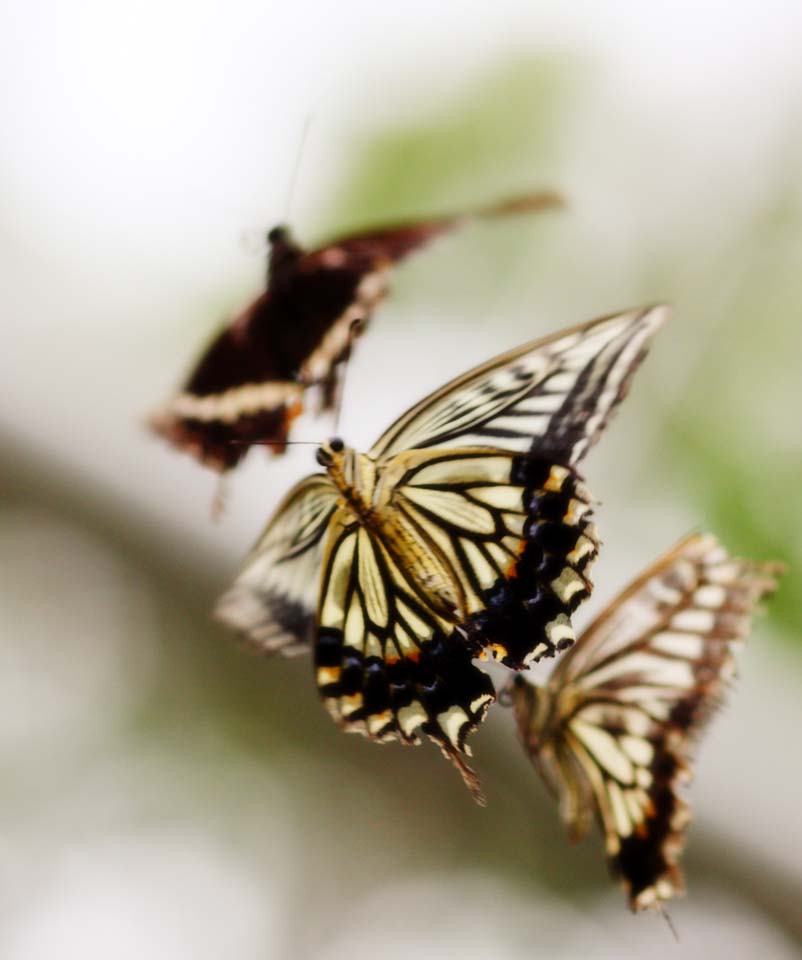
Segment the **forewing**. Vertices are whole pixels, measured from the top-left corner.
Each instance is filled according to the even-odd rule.
[[[460,224],[461,218],[451,216],[407,223],[396,226],[355,232],[336,239],[313,253],[322,263],[359,265],[368,264],[376,268],[391,266],[437,237],[454,229]]]
[[[626,394],[631,378],[647,350],[650,339],[668,315],[668,307],[660,306],[613,315],[530,343],[502,355],[461,376],[418,403],[392,425],[374,445],[370,456],[383,458],[403,450],[424,447],[483,446],[518,452],[529,451],[542,458],[567,465],[577,464],[598,437],[616,406]]]
[[[561,207],[563,203],[562,198],[555,191],[540,191],[516,196],[475,210],[418,220],[383,228],[357,231],[333,240],[315,253],[318,257],[339,258],[343,261],[359,262],[370,261],[377,265],[390,265],[422,247],[435,238],[450,232],[478,219],[489,219],[534,213]]]
[[[321,568],[326,538],[337,501],[337,491],[325,475],[307,477],[294,487],[276,511],[232,586],[217,602],[216,617],[242,632],[267,652],[279,651],[288,655],[306,651],[314,635],[314,618],[318,602]]]
[[[673,549],[627,588],[589,628],[555,670],[546,689],[534,697],[539,708],[526,710],[521,680],[514,694],[519,704],[519,731],[527,748],[547,770],[547,776],[563,798],[572,794],[590,799],[606,838],[606,850],[614,872],[623,879],[633,910],[655,905],[683,890],[683,879],[678,864],[690,811],[678,788],[691,777],[690,753],[694,741],[722,697],[735,668],[730,645],[746,636],[758,601],[776,587],[777,567],[731,558],[712,536],[692,535]],[[589,809],[563,806],[565,818],[580,831]]]
[[[406,743],[419,743],[419,733],[427,734],[456,765],[478,802],[484,801],[476,778],[461,756],[471,753],[464,740],[480,722],[495,694],[489,677],[473,665],[463,638],[417,596],[382,543],[345,511],[335,516],[324,565],[316,647],[316,679],[326,707],[341,728],[380,741],[398,739]]]

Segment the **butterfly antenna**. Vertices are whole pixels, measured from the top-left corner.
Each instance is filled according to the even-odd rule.
[[[680,940],[677,929],[674,925],[668,912],[661,902],[657,908],[663,918],[668,926],[675,941],[679,944]]]
[[[313,117],[310,112],[305,118],[301,133],[294,163],[289,183],[283,219],[283,223],[287,223],[289,219],[296,186],[298,181],[305,146]]]
[[[281,446],[296,445],[311,445],[320,446],[322,441],[310,441],[288,440],[281,438],[264,438],[259,440],[243,440],[235,439],[227,441],[231,444],[252,446],[255,445],[275,445],[280,444]]]

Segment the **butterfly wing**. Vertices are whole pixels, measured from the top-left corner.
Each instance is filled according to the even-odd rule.
[[[178,449],[190,454],[203,464],[219,472],[225,472],[238,464],[254,442],[269,442],[275,452],[282,452],[292,422],[302,411],[302,386],[293,379],[294,369],[275,350],[270,337],[262,334],[273,327],[268,318],[276,313],[269,294],[264,294],[245,311],[232,326],[225,328],[214,337],[178,393],[159,411],[150,417],[148,423],[151,429]]]
[[[482,449],[411,451],[388,461],[378,480],[374,514],[364,522],[348,508],[335,514],[324,566],[316,652],[317,682],[330,712],[341,726],[378,740],[393,739],[416,743],[418,729],[435,740],[459,768],[475,796],[480,797],[475,776],[462,759],[467,737],[480,722],[495,693],[489,677],[471,663],[474,657],[490,654],[511,666],[524,666],[573,642],[570,614],[590,590],[586,571],[597,550],[583,488],[568,468],[546,465],[527,456]]]
[[[680,784],[690,778],[690,748],[722,697],[735,668],[730,644],[747,636],[756,604],[776,587],[777,567],[734,559],[709,535],[690,535],[628,587],[588,629],[558,665],[545,689],[536,689],[518,677],[513,692],[519,732],[525,747],[560,800],[562,814],[575,836],[582,836],[594,813],[605,835],[607,855],[614,873],[623,879],[632,909],[654,906],[684,889],[678,861],[691,811],[679,792]]]
[[[386,541],[399,543],[398,555],[406,560],[410,582],[416,584],[422,600],[457,626],[472,656],[491,656],[514,669],[521,669],[572,644],[574,637],[570,616],[590,592],[589,570],[598,548],[594,525],[590,521],[590,496],[572,469],[521,454],[482,448],[413,450],[388,460],[383,481],[391,492],[388,507],[394,519],[383,526]]]
[[[590,591],[589,568],[598,546],[590,515],[590,497],[572,467],[599,434],[616,404],[620,401],[653,333],[665,319],[665,307],[615,315],[518,348],[462,376],[420,403],[388,430],[369,454],[379,460],[385,491],[391,491],[387,510],[405,518],[406,529],[397,555],[403,558],[407,544],[418,538],[424,563],[408,560],[410,582],[425,585],[436,557],[441,569],[439,590],[425,589],[425,599],[459,626],[473,655],[491,655],[517,670],[570,645],[574,636],[569,616]]]
[[[325,475],[314,475],[303,480],[293,488],[276,511],[231,588],[218,601],[215,614],[218,618],[247,635],[261,648],[269,652],[279,651],[288,655],[306,651],[314,635],[314,617],[318,602],[321,565],[327,534],[337,504],[338,492]]]
[[[318,251],[317,255],[332,260],[338,257],[343,263],[348,261],[360,263],[369,262],[375,265],[391,265],[438,237],[481,219],[495,219],[512,215],[528,214],[563,207],[563,199],[554,191],[539,191],[516,196],[470,211],[413,221],[389,227],[354,232],[334,240]]]
[[[529,451],[544,459],[570,466],[578,463],[600,434],[618,403],[622,400],[653,335],[669,315],[668,307],[659,306],[612,315],[533,342],[508,352],[455,379],[411,408],[384,433],[371,450],[371,457],[387,457],[407,449],[427,447],[482,446],[521,452]]]
[[[470,653],[451,623],[437,615],[416,593],[384,544],[344,509],[335,515],[324,561],[315,660],[317,683],[327,709],[341,728],[380,741],[398,739],[405,743],[418,743],[420,733],[427,734],[455,764],[478,802],[484,802],[477,778],[461,757],[470,752],[464,740],[480,721],[495,696],[491,680],[471,663]]]
[[[152,431],[220,473],[236,466],[254,443],[265,443],[276,453],[283,452],[291,425],[303,408],[304,387],[319,385],[319,411],[333,409],[338,380],[337,369],[387,290],[388,273],[396,263],[437,236],[469,222],[474,217],[492,217],[539,210],[558,205],[556,194],[544,192],[522,196],[467,215],[439,217],[388,228],[356,232],[335,240],[318,249],[305,252],[294,243],[285,229],[277,228],[270,233],[271,250],[267,289],[211,341],[179,391],[149,422]]]
[[[370,496],[370,520],[343,511],[325,568],[319,618],[318,684],[337,722],[377,739],[412,736],[404,724],[412,718],[457,762],[466,736],[480,721],[494,693],[489,680],[471,664],[471,658],[489,654],[518,669],[573,643],[570,614],[589,591],[588,568],[597,551],[588,495],[570,465],[596,436],[623,393],[649,339],[664,317],[664,310],[655,309],[609,318],[527,346],[479,368],[433,395],[395,425],[365,459],[379,477]],[[366,704],[367,660],[383,693]],[[425,664],[426,680],[421,684],[414,664]],[[389,692],[392,683],[401,698],[395,707]],[[437,691],[434,706],[425,699],[428,689]],[[475,790],[473,774],[460,767]],[[479,446],[465,447],[465,436]],[[413,653],[400,655],[405,643]]]

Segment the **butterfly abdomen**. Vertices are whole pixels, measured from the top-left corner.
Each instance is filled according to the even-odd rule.
[[[379,517],[377,521],[377,531],[384,545],[392,554],[400,570],[406,575],[408,584],[428,605],[433,612],[450,622],[455,621],[455,614],[464,608],[464,598],[458,588],[459,584],[435,544],[425,538],[398,510]]]

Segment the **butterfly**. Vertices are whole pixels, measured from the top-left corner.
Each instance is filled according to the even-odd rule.
[[[268,651],[291,653],[314,647],[315,677],[323,702],[340,727],[378,741],[420,742],[420,733],[428,735],[456,765],[476,799],[483,802],[477,779],[462,757],[471,754],[465,738],[481,721],[496,692],[489,677],[471,661],[490,657],[519,670],[572,644],[571,613],[590,592],[589,568],[598,550],[590,497],[575,468],[622,399],[654,333],[667,316],[667,307],[656,307],[617,314],[523,345],[468,372],[419,402],[388,428],[366,455],[335,438],[320,446],[316,458],[325,471],[300,481],[281,503],[237,579],[218,604],[217,615]]]
[[[693,534],[679,543],[637,578],[593,622],[554,669],[545,687],[536,687],[518,675],[507,693],[513,704],[521,743],[559,802],[561,815],[574,841],[584,836],[594,815],[604,836],[611,872],[622,879],[632,910],[658,906],[685,888],[678,864],[691,811],[678,789],[691,777],[690,752],[736,671],[731,646],[750,632],[752,615],[761,599],[775,589],[780,566],[732,558],[710,534]]]
[[[266,290],[214,338],[201,355],[179,392],[149,422],[153,431],[215,471],[224,472],[236,466],[255,442],[266,442],[275,453],[282,452],[293,420],[302,412],[305,388],[319,385],[320,412],[334,407],[338,378],[338,365],[347,358],[354,338],[362,332],[372,312],[386,294],[389,272],[396,263],[434,238],[474,220],[542,210],[561,205],[560,196],[550,191],[517,197],[468,214],[447,216],[354,233],[331,241],[310,252],[296,244],[286,227],[277,227],[268,232],[269,253]]]

